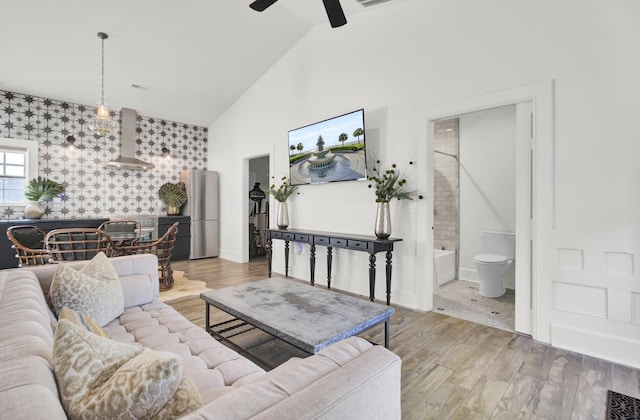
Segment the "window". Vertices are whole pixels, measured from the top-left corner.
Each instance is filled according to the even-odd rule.
[[[37,176],[37,157],[38,143],[34,141],[0,138],[0,204],[22,204],[26,202],[23,192],[25,187],[29,180]]]

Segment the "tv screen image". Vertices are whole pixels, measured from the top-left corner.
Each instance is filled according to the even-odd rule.
[[[292,185],[312,184],[366,179],[366,167],[364,110],[360,109],[352,112],[302,127],[289,131],[289,153],[290,181]]]

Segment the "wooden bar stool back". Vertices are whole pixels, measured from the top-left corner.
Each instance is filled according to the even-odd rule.
[[[88,260],[92,258],[99,252],[104,252],[108,258],[113,256],[115,250],[114,245],[109,234],[102,230],[93,228],[69,228],[67,229],[56,229],[49,232],[45,238],[45,244],[52,257],[51,261],[56,263],[60,262],[78,260]]]
[[[42,230],[35,226],[31,225],[19,225],[7,228],[7,237],[12,243],[12,247],[15,251],[15,255],[18,260],[18,267],[47,264],[50,258],[50,254],[46,248],[44,240],[46,235]]]

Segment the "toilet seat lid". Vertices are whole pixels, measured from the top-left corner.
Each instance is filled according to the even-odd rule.
[[[493,254],[480,254],[475,257],[475,261],[486,263],[503,263],[508,261],[508,258],[505,256]]]

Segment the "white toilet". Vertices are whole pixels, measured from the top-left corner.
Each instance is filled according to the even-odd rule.
[[[483,253],[476,256],[474,260],[476,266],[479,279],[479,294],[485,297],[496,298],[502,296],[506,291],[504,284],[504,275],[513,263],[515,256],[515,234],[506,232],[483,231],[481,237],[483,244]]]

